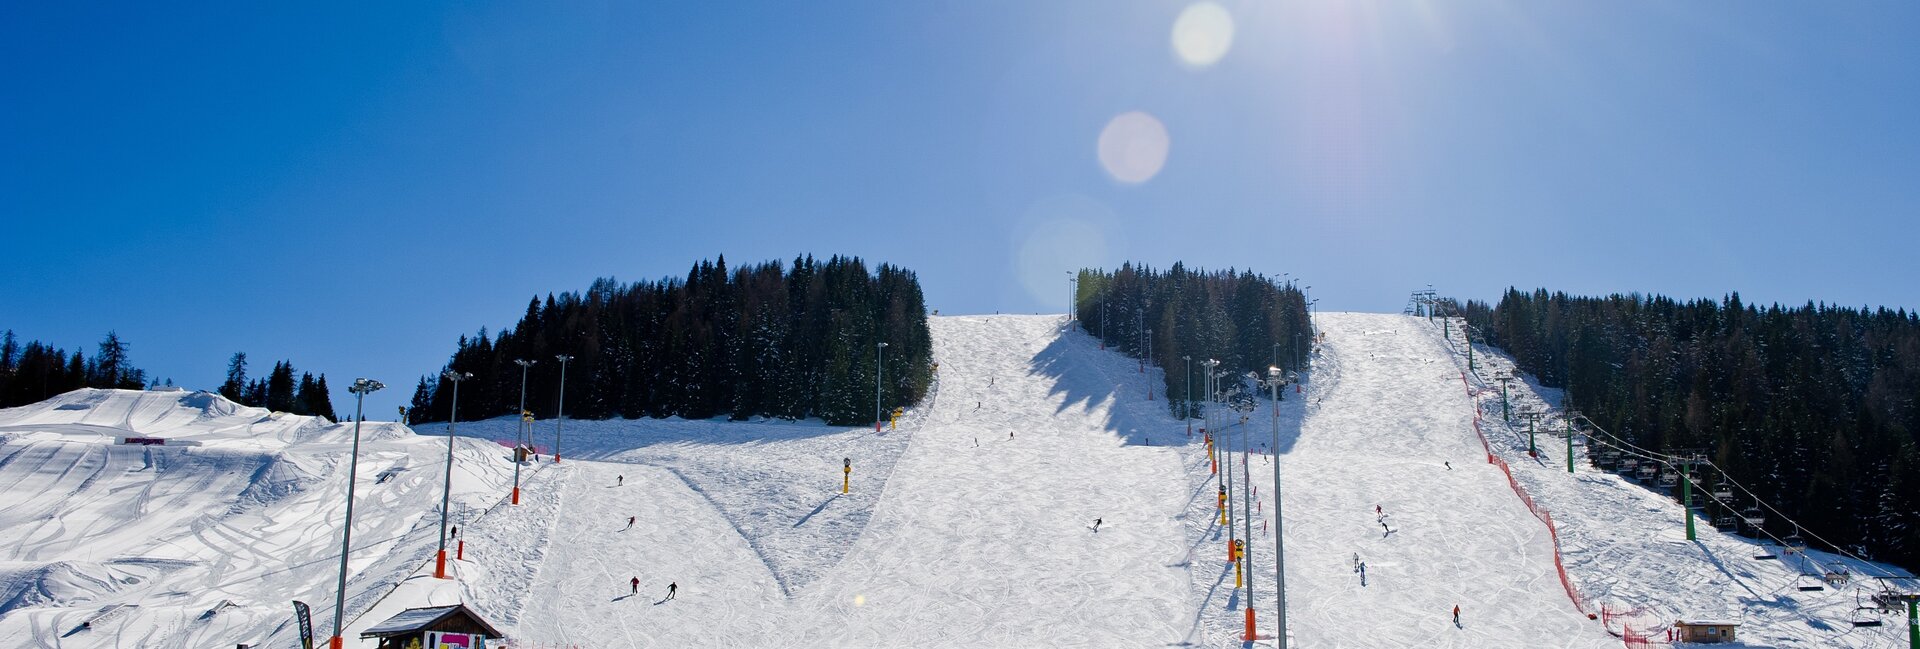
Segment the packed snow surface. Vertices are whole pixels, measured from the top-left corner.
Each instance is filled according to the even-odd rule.
[[[516,418],[457,424],[452,518],[461,528],[447,580],[433,577],[447,426],[363,425],[345,625],[348,647],[373,647],[357,634],[408,608],[464,603],[508,634],[514,647],[785,646],[1243,646],[1244,606],[1255,608],[1257,646],[1275,645],[1273,459],[1283,472],[1289,637],[1300,647],[1613,647],[1621,641],[1579,611],[1558,580],[1550,535],[1488,461],[1472,425],[1487,392],[1470,395],[1456,351],[1429,321],[1401,316],[1322,314],[1312,370],[1276,404],[1261,397],[1247,413],[1219,405],[1189,422],[1168,412],[1162,371],[1112,352],[1059,316],[934,317],[935,389],[892,430],[780,421],[611,420],[533,423],[540,458],[521,465],[521,503],[506,504],[515,466],[501,444],[519,436]],[[297,647],[290,600],[311,603],[318,637],[330,636],[351,426],[241,407],[211,394],[82,390],[0,414],[0,638],[29,647]],[[1646,616],[1729,616],[1764,646],[1884,646],[1890,631],[1854,632],[1837,603],[1787,591],[1788,567],[1740,558],[1751,544],[1707,529],[1699,545],[1672,541],[1677,505],[1607,474],[1554,472],[1552,456],[1526,466],[1505,427],[1488,431],[1524,485],[1556,513],[1571,576],[1589,596],[1650,609]],[[1201,427],[1214,427],[1236,482],[1258,487],[1251,503],[1236,495],[1233,536],[1250,536],[1252,597],[1236,587]],[[121,445],[121,437],[166,437],[165,446]]]

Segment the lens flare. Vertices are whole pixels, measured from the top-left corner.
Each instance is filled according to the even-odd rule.
[[[1231,47],[1234,34],[1234,22],[1227,10],[1215,2],[1207,1],[1191,5],[1182,11],[1173,25],[1172,44],[1175,53],[1181,62],[1192,68],[1206,68],[1219,61]]]
[[[1142,183],[1156,175],[1163,167],[1169,150],[1170,140],[1164,125],[1157,119],[1147,113],[1135,111],[1122,114],[1113,118],[1101,132],[1098,142],[1098,159],[1109,175],[1122,182],[1132,184]]]

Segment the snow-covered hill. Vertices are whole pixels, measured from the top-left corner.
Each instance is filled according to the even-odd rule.
[[[78,390],[37,404],[0,411],[0,549],[0,635],[8,646],[71,647],[226,647],[258,639],[290,619],[292,599],[331,610],[351,427],[244,407],[209,393]],[[422,548],[432,552],[446,445],[390,424],[367,424],[363,436],[355,533],[356,576],[349,584],[350,597],[369,602],[411,569]],[[465,439],[459,446],[462,470],[456,472],[456,511],[464,515],[495,500],[509,466],[499,446]],[[123,437],[165,437],[164,446],[118,444]]]
[[[1246,595],[1234,588],[1204,445],[1149,392],[1162,372],[1105,350],[1057,317],[977,316],[932,319],[939,373],[933,394],[890,432],[783,421],[566,421],[562,461],[527,463],[521,505],[503,504],[514,468],[498,442],[516,437],[512,418],[460,424],[454,512],[466,550],[446,580],[432,578],[445,426],[365,425],[348,604],[348,646],[360,646],[357,632],[408,607],[465,602],[511,635],[515,647],[741,646],[1239,646]],[[312,603],[320,637],[330,628],[349,427],[240,407],[211,394],[83,390],[0,414],[0,590],[0,637],[39,647],[296,645],[289,600]],[[1325,314],[1313,374],[1279,405],[1279,446],[1266,404],[1244,421],[1223,417],[1220,434],[1260,487],[1252,518],[1253,595],[1262,647],[1274,638],[1272,463],[1278,456],[1284,475],[1290,633],[1297,647],[1611,647],[1621,642],[1577,607],[1557,577],[1552,538],[1483,451],[1473,423],[1487,396],[1469,397],[1455,353],[1427,321],[1399,316]],[[1522,486],[1556,514],[1570,577],[1588,600],[1649,607],[1651,616],[1706,615],[1744,619],[1743,634],[1774,647],[1877,646],[1899,628],[1854,632],[1834,592],[1820,598],[1783,591],[1791,569],[1738,557],[1751,546],[1707,530],[1697,545],[1673,541],[1676,506],[1607,474],[1555,472],[1552,455],[1530,465],[1509,431],[1486,429]],[[543,451],[554,447],[553,421],[534,424]],[[164,447],[117,444],[125,436],[167,437]],[[842,461],[851,461],[850,491],[841,494]]]

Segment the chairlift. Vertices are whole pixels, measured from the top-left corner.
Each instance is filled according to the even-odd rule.
[[[1638,469],[1638,479],[1642,481],[1652,480],[1657,472],[1657,468],[1651,464],[1643,464]]]
[[[1730,484],[1724,478],[1714,487],[1713,496],[1717,499],[1723,501],[1727,501],[1731,499],[1733,495]]]
[[[1817,575],[1803,574],[1796,578],[1795,582],[1797,590],[1803,592],[1817,592],[1825,590],[1825,585],[1819,579]]]
[[[1871,599],[1879,610],[1897,612],[1903,610],[1908,596],[1892,589],[1887,589],[1873,595]]]
[[[1778,555],[1774,552],[1763,542],[1760,546],[1760,550],[1752,557],[1757,560],[1774,560],[1778,559]]]
[[[1782,541],[1784,546],[1788,548],[1790,552],[1802,552],[1808,547],[1801,536],[1797,525],[1796,524],[1795,531],[1786,536]]]
[[[1714,516],[1712,520],[1713,526],[1722,530],[1731,530],[1735,525],[1735,519],[1730,513],[1721,513]]]
[[[1675,487],[1678,483],[1678,475],[1669,469],[1662,472],[1659,477],[1659,484],[1663,487]]]
[[[1746,525],[1757,530],[1765,524],[1766,519],[1757,505],[1745,508],[1742,513],[1741,518]]]
[[[1874,601],[1870,604],[1861,600],[1861,589],[1856,589],[1856,608],[1849,615],[1849,620],[1853,627],[1878,627],[1883,625],[1878,616],[1885,608],[1879,603],[1880,595],[1876,594],[1872,599]]]

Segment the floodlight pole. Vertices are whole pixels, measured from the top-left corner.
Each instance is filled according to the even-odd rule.
[[[511,504],[518,505],[520,498],[521,465],[525,451],[525,447],[530,446],[531,422],[526,409],[526,392],[528,372],[530,368],[536,361],[521,359],[517,359],[513,362],[522,367],[523,371],[519,411],[520,424],[513,454],[515,470],[514,483],[510,499]]]
[[[878,342],[876,349],[876,380],[875,433],[880,432],[885,419],[882,410],[882,377],[884,370],[882,363],[884,349],[889,345],[885,342]]]
[[[455,425],[457,421],[458,390],[461,382],[472,377],[472,373],[447,371],[443,376],[453,384],[454,390],[448,426],[448,451],[442,501],[439,540],[439,546],[436,556],[436,578],[446,579],[445,560],[450,501],[451,474],[453,469]]]
[[[561,462],[561,442],[562,424],[564,420],[564,403],[566,368],[568,362],[573,358],[569,355],[562,354],[555,356],[561,363],[559,400],[556,405],[556,432],[554,452],[554,460],[556,464]]]
[[[1276,573],[1275,584],[1277,601],[1275,611],[1277,628],[1275,636],[1278,649],[1285,649],[1287,645],[1287,630],[1284,572],[1284,525],[1281,484],[1281,474],[1278,459],[1278,451],[1280,436],[1279,412],[1277,404],[1282,375],[1278,367],[1268,370],[1276,400],[1272,425],[1272,459],[1274,469],[1273,498],[1275,502],[1274,521],[1274,536],[1276,551]],[[1249,624],[1249,640],[1253,640]]]
[[[364,378],[357,378],[348,390],[356,396],[356,415],[349,461],[349,474],[341,556],[332,636],[329,642],[330,649],[342,649],[345,590],[349,557],[355,481],[357,477],[357,456],[365,395],[385,387],[380,382]]]

